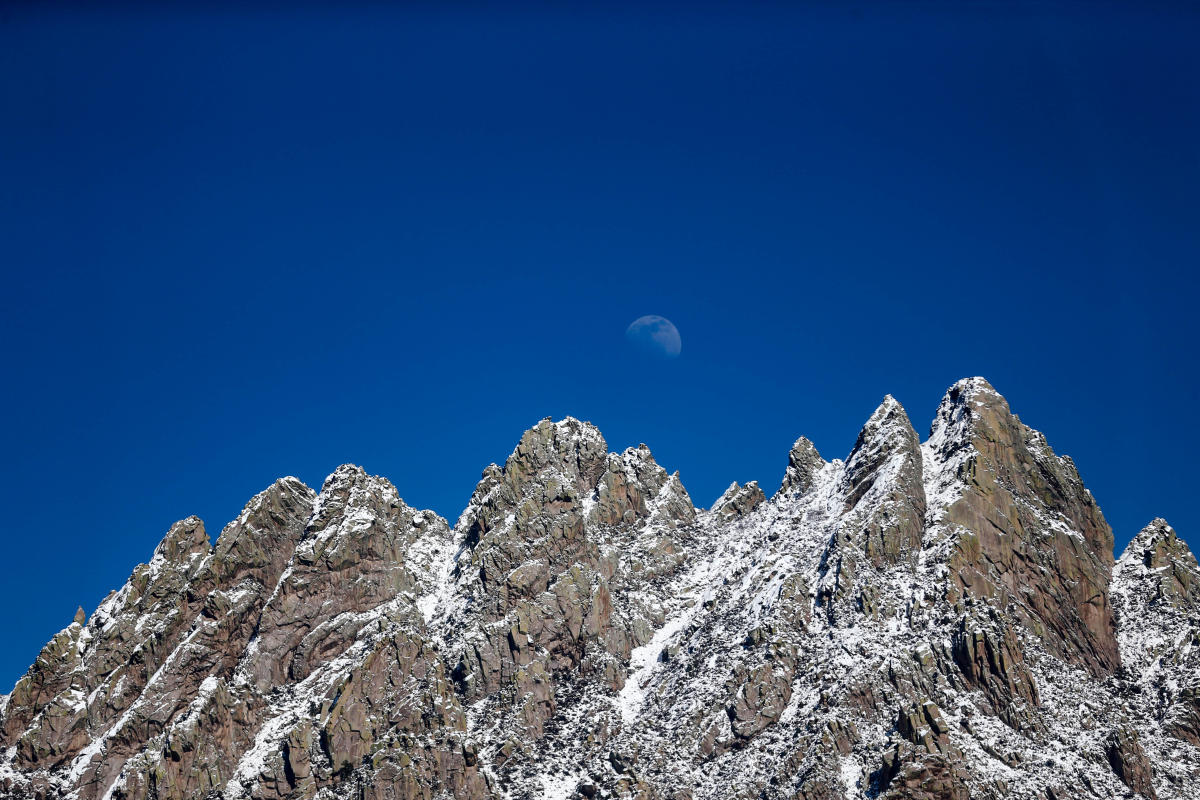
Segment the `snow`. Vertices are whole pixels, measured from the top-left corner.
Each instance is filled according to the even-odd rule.
[[[150,691],[165,672],[169,672],[171,667],[178,658],[179,654],[202,630],[198,627],[175,648],[164,662],[150,678],[139,697],[104,734],[92,740],[72,761],[67,777],[68,783],[74,783],[81,777],[95,756],[103,752],[108,740],[127,725],[135,714],[149,702]]]
[[[76,654],[82,656],[92,639],[93,635],[90,627],[83,626],[79,633],[76,645]]]
[[[926,497],[927,523],[931,525],[940,522],[945,512],[963,493],[965,486],[959,478],[964,464],[977,455],[974,446],[969,443],[969,432],[972,418],[969,406],[963,405],[956,406],[947,399],[942,402],[929,437],[921,446],[923,469],[923,486]]]
[[[93,615],[91,623],[99,626],[102,633],[109,633],[116,623],[119,612],[126,604],[132,591],[132,584],[127,582],[119,590],[112,593],[102,602]]]
[[[13,767],[16,756],[16,747],[10,747],[0,750],[0,786],[11,785],[15,791],[26,787],[26,776]],[[19,796],[14,792],[13,797]]]
[[[298,684],[284,688],[281,697],[273,702],[264,715],[266,720],[258,732],[252,744],[239,760],[226,790],[227,796],[234,798],[249,795],[257,783],[259,776],[267,772],[273,757],[281,752],[282,744],[291,728],[306,716],[312,704],[327,694],[332,686],[345,679],[350,670],[367,651],[366,643],[360,638],[341,656],[323,665]]]
[[[156,551],[151,561],[148,566],[149,575],[148,577],[151,582],[155,581],[166,567],[168,563],[166,556],[161,551]]]
[[[577,788],[581,780],[581,775],[569,772],[552,775],[545,775],[541,776],[542,790],[542,799],[547,800],[571,800],[578,796]]]
[[[456,589],[453,580],[453,571],[462,546],[463,537],[448,529],[444,520],[434,515],[421,512],[413,520],[415,525],[430,525],[408,549],[405,555],[406,566],[415,575],[420,577],[424,592],[416,598],[415,604],[428,626],[433,626],[439,610],[448,608]]]
[[[842,760],[839,771],[840,781],[847,797],[865,796],[859,785],[863,775],[863,768],[858,758],[851,756]]]
[[[630,659],[630,673],[617,699],[622,718],[627,723],[632,723],[645,701],[645,688],[658,662],[658,658],[664,647],[690,620],[692,616],[689,609],[678,615],[657,631],[648,643],[633,650]]]
[[[582,514],[585,519],[590,519],[593,511],[598,503],[598,491],[594,490],[585,494],[582,498]]]

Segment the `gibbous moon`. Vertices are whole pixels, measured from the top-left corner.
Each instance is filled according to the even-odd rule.
[[[665,358],[677,358],[681,351],[681,339],[678,330],[670,320],[658,315],[647,315],[639,318],[629,325],[626,331],[626,337],[637,348],[653,355]]]

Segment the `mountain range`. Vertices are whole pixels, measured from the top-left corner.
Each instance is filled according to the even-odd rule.
[[[792,445],[780,485],[769,496],[757,482],[735,483],[706,510],[641,446],[612,454],[598,429],[577,419],[543,420],[526,432],[504,464],[488,466],[456,523],[406,504],[393,484],[351,465],[338,467],[317,492],[290,476],[261,491],[212,543],[200,518],[178,521],[122,587],[55,635],[0,705],[0,798],[157,799],[313,798],[370,800],[632,798],[639,800],[934,798],[1200,798],[1200,568],[1184,541],[1156,518],[1114,559],[1112,531],[1068,456],[1060,456],[980,377],[949,388],[923,442],[900,404],[888,396],[866,422],[847,458],[826,461],[805,437]]]

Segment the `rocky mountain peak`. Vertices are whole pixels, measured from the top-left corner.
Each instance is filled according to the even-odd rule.
[[[1146,574],[1158,573],[1164,581],[1169,582],[1170,589],[1164,589],[1164,597],[1196,599],[1200,594],[1200,584],[1194,579],[1200,572],[1196,558],[1186,543],[1164,519],[1156,518],[1134,537],[1127,546],[1119,561],[1120,568],[1125,572],[1136,569],[1139,562]]]
[[[859,550],[877,567],[903,560],[912,561],[920,549],[924,528],[926,506],[920,441],[904,409],[895,399],[888,395],[860,430],[854,448],[846,460],[843,474],[844,508],[851,517],[847,520],[850,533]]]
[[[1113,570],[1112,592],[1126,607],[1127,615],[1129,603],[1137,603],[1162,615],[1181,618],[1200,611],[1200,566],[1188,546],[1165,520],[1157,518],[1140,531],[1128,544]]]
[[[1158,718],[1169,742],[1174,737],[1200,747],[1200,568],[1193,553],[1165,520],[1155,519],[1133,538],[1114,567],[1111,594],[1117,622],[1123,676],[1135,687],[1134,712]]]
[[[816,475],[825,465],[815,446],[808,438],[801,436],[793,445],[789,453],[788,463],[778,495],[785,496],[806,493],[811,487]]]
[[[594,487],[604,467],[607,454],[607,445],[599,430],[589,423],[568,417],[556,423],[547,417],[525,433],[504,467],[504,474],[519,492],[525,482],[536,476],[554,472],[567,479],[576,492],[584,492]]]
[[[172,525],[167,534],[155,549],[152,561],[169,561],[175,563],[184,562],[194,555],[207,555],[210,549],[210,542],[203,523],[198,517],[191,516]]]
[[[743,487],[734,480],[713,505],[710,513],[717,515],[726,520],[747,515],[765,501],[765,496],[761,489],[756,481],[750,481]]]
[[[1072,461],[1054,454],[1043,437],[1012,414],[1007,402],[984,379],[974,378],[955,383],[946,393],[924,448],[927,469],[935,476],[928,490],[935,499],[933,514],[953,539],[951,599],[963,594],[989,599],[1027,618],[1032,628],[1041,632],[1043,643],[1067,659],[1078,660],[1098,676],[1111,673],[1119,662],[1108,589],[1113,561],[1113,534],[1091,494],[1084,488]]]
[[[457,524],[407,504],[390,482],[351,464],[337,468],[317,493],[290,477],[258,493],[210,546],[201,521],[190,517],[172,526],[151,557],[86,620],[82,612],[45,646],[28,672],[0,702],[0,798],[98,800],[528,799],[715,800],[736,794],[772,800],[1125,797],[1183,800],[1200,792],[1200,567],[1182,539],[1162,520],[1151,522],[1113,563],[1111,532],[1072,462],[1017,418],[988,382],[974,377],[952,385],[939,405],[928,441],[920,443],[905,409],[889,395],[871,415],[845,460],[824,461],[806,438],[795,442],[780,491],[768,501],[755,481],[731,484],[709,511],[698,514],[678,475],[661,467],[645,445],[610,454],[601,432],[579,419],[543,420],[523,434],[506,463],[486,468]]]
[[[981,428],[985,428],[991,419],[1007,417],[1010,413],[1007,401],[982,377],[960,379],[948,389],[940,402],[930,429],[929,442],[938,450],[946,454],[960,448],[969,446],[971,440]]]
[[[960,405],[970,407],[985,408],[1002,404],[1007,409],[1007,402],[987,380],[979,375],[958,380],[947,389],[943,399],[942,404]]]
[[[202,571],[191,593],[195,598],[221,586],[231,586],[243,579],[251,579],[266,584],[273,582],[283,570],[303,534],[305,523],[312,513],[316,502],[316,493],[297,479],[289,477],[278,480],[250,500],[236,519],[225,526],[213,547],[212,558],[203,564]]]
[[[921,479],[921,463],[920,440],[902,406],[889,394],[860,430],[854,447],[845,463],[845,479],[847,486],[847,506],[854,506],[880,476],[879,472],[886,464],[908,474],[899,477],[906,485],[895,487],[902,492],[910,491],[922,497],[919,503],[923,511],[923,485]]]

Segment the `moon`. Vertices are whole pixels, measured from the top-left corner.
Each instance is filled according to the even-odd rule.
[[[650,354],[664,358],[677,358],[681,351],[681,339],[678,329],[670,320],[658,315],[645,315],[632,322],[626,330],[626,338],[637,348]]]

